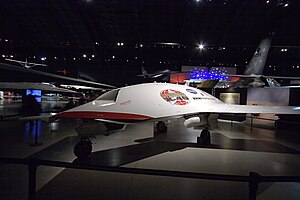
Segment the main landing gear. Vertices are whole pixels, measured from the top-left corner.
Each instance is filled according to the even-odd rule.
[[[197,137],[197,143],[200,144],[205,145],[209,145],[211,144],[211,140],[210,131],[209,132],[208,127],[205,127],[201,132],[199,137]]]
[[[156,125],[156,131],[158,134],[162,133],[166,133],[167,131],[167,127],[163,121],[159,121]]]

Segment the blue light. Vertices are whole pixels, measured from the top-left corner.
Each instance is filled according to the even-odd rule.
[[[211,68],[209,72],[207,68],[205,69],[201,69],[201,71],[199,71],[197,70],[192,72],[190,76],[191,76],[191,79],[208,80],[228,80],[228,77],[224,75],[228,71],[224,68]]]

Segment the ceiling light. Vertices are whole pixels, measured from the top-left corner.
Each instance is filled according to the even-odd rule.
[[[204,45],[202,44],[201,43],[198,47],[200,48],[198,49],[202,49],[200,50],[204,49]]]
[[[83,57],[86,58],[88,56],[85,54],[83,54]]]

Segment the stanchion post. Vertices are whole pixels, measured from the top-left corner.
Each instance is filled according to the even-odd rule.
[[[28,200],[35,200],[36,198],[36,176],[37,166],[37,162],[35,158],[29,158],[28,163],[29,180],[28,185]]]
[[[39,126],[38,128],[39,125],[38,120],[35,120],[35,143],[37,146],[38,142],[38,134]]]
[[[39,128],[39,121],[38,120],[34,120],[35,125],[35,129],[34,133],[35,133],[34,137],[35,137],[34,143],[30,144],[30,146],[39,146],[43,144],[43,143],[40,142],[39,144],[38,140]]]
[[[250,172],[249,175],[250,178],[249,183],[249,198],[247,199],[252,200],[256,200],[257,191],[258,189],[258,185],[260,182],[260,175],[254,172]]]

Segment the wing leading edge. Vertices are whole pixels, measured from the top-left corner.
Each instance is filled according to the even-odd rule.
[[[243,105],[223,104],[219,104],[211,107],[208,107],[200,108],[198,113],[226,113],[239,114],[243,113],[256,114],[300,114],[300,107],[286,106],[269,106],[249,105]]]

